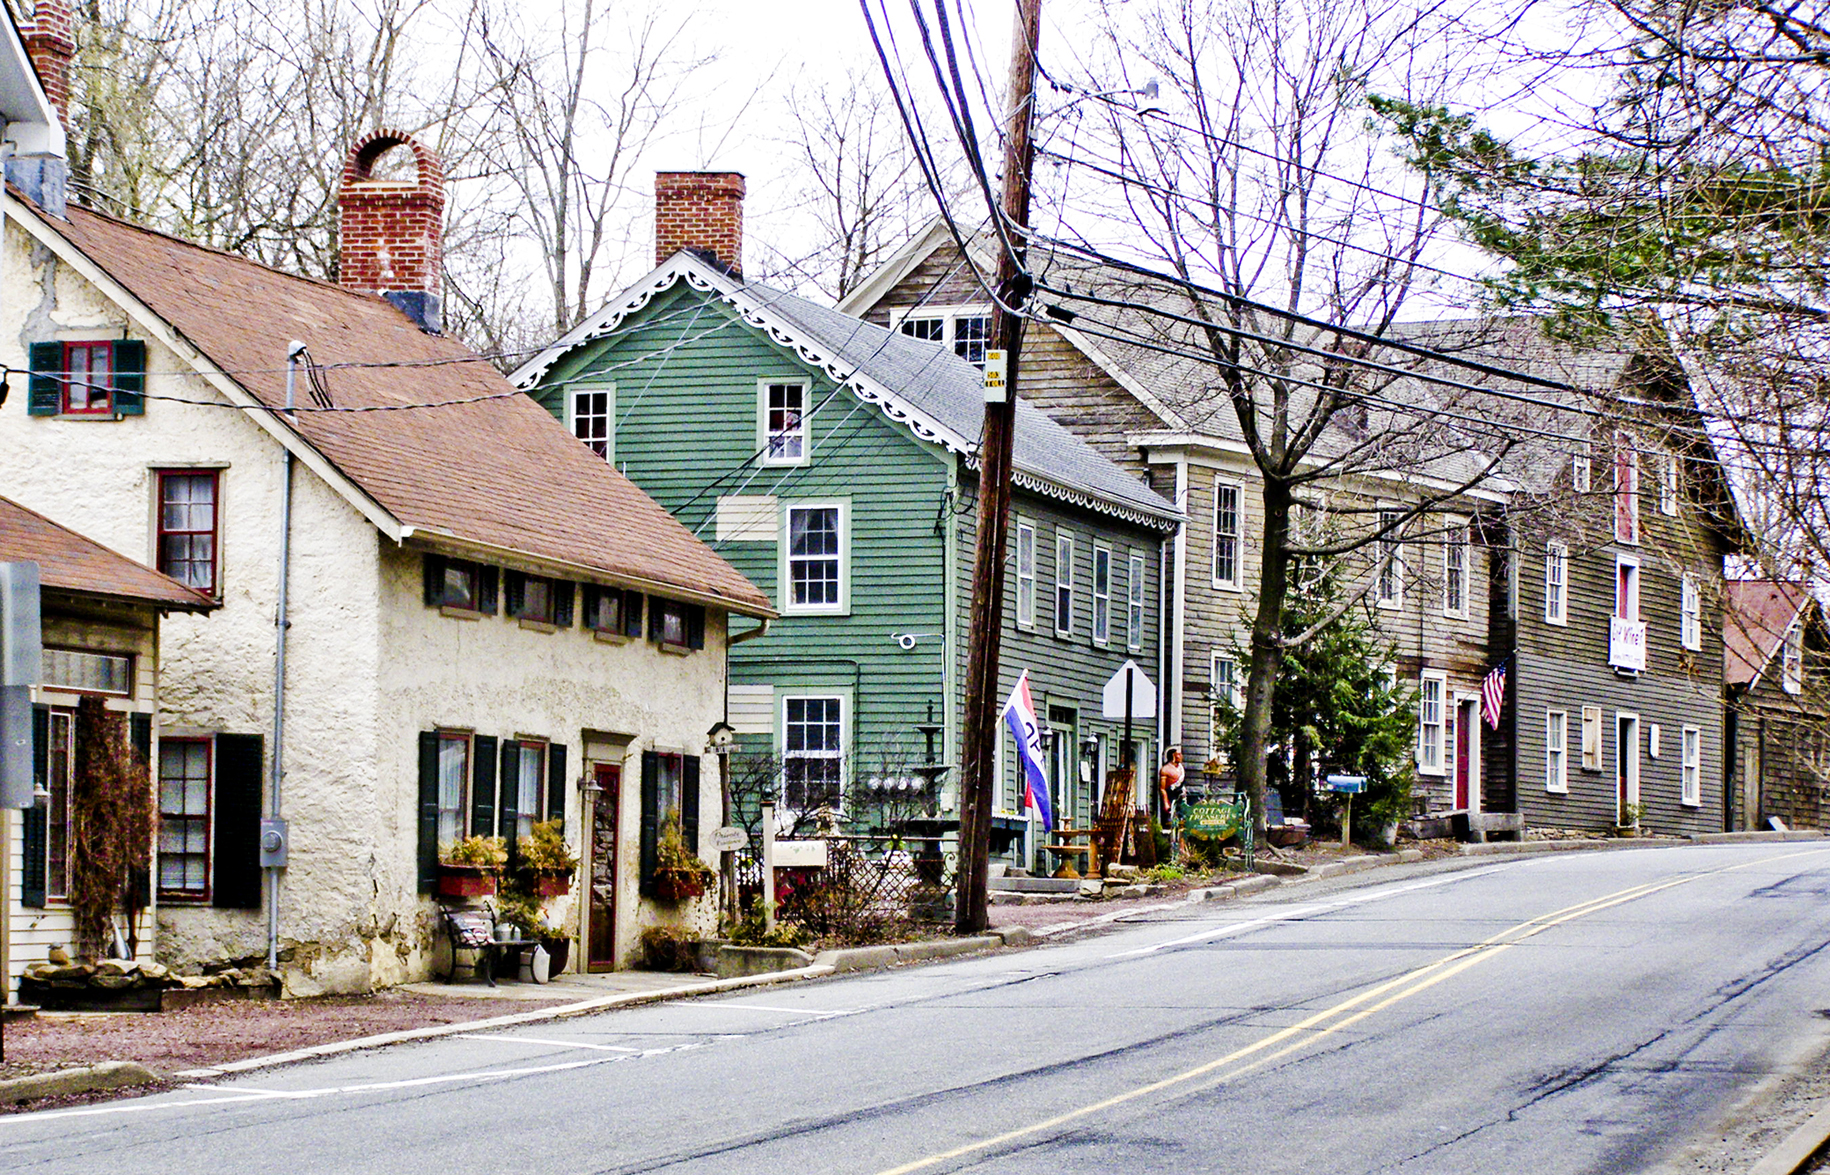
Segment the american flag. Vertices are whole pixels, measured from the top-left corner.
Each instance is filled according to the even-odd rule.
[[[1484,677],[1481,688],[1483,718],[1490,728],[1497,730],[1500,724],[1502,707],[1505,695],[1506,673],[1506,664],[1503,662]]]

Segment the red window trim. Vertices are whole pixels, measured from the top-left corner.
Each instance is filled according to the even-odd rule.
[[[188,585],[212,597],[220,597],[220,515],[221,479],[219,469],[176,468],[156,470],[155,501],[155,560],[158,570],[167,574],[174,574],[166,552],[167,535],[209,535],[211,544],[209,566],[209,583],[202,585]],[[168,530],[165,524],[166,488],[168,480],[177,477],[207,477],[211,487],[209,530]],[[173,575],[182,582],[184,577]]]
[[[60,389],[59,411],[61,415],[82,416],[114,416],[115,366],[114,344],[109,340],[83,340],[63,343],[63,379]],[[79,409],[72,405],[71,392],[78,382],[73,354],[79,350],[94,351],[105,355],[107,362],[106,386],[97,384],[92,376],[84,385],[92,390],[103,392],[98,405],[94,404]],[[89,370],[93,372],[93,354]]]
[[[155,870],[154,882],[159,900],[188,903],[209,902],[212,896],[211,882],[213,865],[214,778],[215,772],[213,739],[206,737],[168,737],[160,739],[160,771],[156,773],[155,784],[161,795],[159,817],[162,821],[168,817],[194,819],[194,815],[167,812],[162,804],[163,764],[163,750],[166,745],[189,744],[200,744],[206,747],[205,810],[202,817],[205,823],[204,850],[204,884],[201,890],[169,889],[161,884]]]

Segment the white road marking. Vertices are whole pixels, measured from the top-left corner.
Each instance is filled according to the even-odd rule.
[[[503,1042],[635,1054],[642,1053],[641,1049],[623,1046],[615,1046],[577,1041],[569,1041],[501,1034],[455,1034],[455,1039]]]
[[[815,1008],[797,1008],[729,1002],[692,1002],[679,1005],[680,1007],[717,1008],[729,1008],[825,1018],[854,1015],[866,1010],[862,1008],[827,1010]]]

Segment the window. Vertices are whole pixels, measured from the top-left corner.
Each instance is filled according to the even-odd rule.
[[[892,314],[892,321],[902,334],[915,338],[951,346],[955,353],[968,362],[982,368],[985,362],[990,334],[990,317],[983,312],[970,308],[936,308],[917,314],[909,314],[898,319]]]
[[[1626,556],[1617,556],[1615,617],[1628,621],[1638,621],[1640,617],[1639,568],[1637,560]]]
[[[1695,651],[1701,649],[1701,609],[1699,585],[1695,575],[1686,573],[1681,577],[1680,590],[1680,642],[1683,648]]]
[[[1582,766],[1584,770],[1597,771],[1602,770],[1602,711],[1600,707],[1584,705],[1582,709]]]
[[[1802,669],[1804,624],[1802,613],[1788,630],[1782,642],[1781,659],[1782,670],[1781,685],[1784,692],[1796,695],[1802,691],[1803,679]]]
[[[1574,492],[1587,495],[1591,490],[1591,472],[1592,464],[1590,456],[1586,449],[1582,452],[1577,454],[1572,458],[1571,481]]]
[[[1562,625],[1567,624],[1567,547],[1558,541],[1546,544],[1545,563],[1545,599],[1544,617],[1547,623]]]
[[[48,793],[44,798],[46,825],[45,838],[46,898],[63,899],[68,897],[72,830],[71,796],[75,752],[74,737],[75,717],[72,711],[53,708],[48,715],[48,740],[44,783]]]
[[[510,617],[537,624],[553,625],[560,628],[569,628],[573,620],[575,592],[573,582],[526,574],[510,570],[505,577],[506,612]]]
[[[944,317],[909,317],[902,321],[900,329],[903,334],[926,341],[945,342],[947,321]]]
[[[1241,487],[1236,483],[1216,481],[1215,488],[1213,579],[1215,586],[1236,589],[1241,587]]]
[[[1145,560],[1142,554],[1131,554],[1129,558],[1127,616],[1127,647],[1133,650],[1141,649],[1143,640],[1145,596]]]
[[[1016,623],[1020,628],[1031,629],[1035,626],[1036,601],[1036,535],[1034,525],[1019,523],[1017,527],[1016,562]]]
[[[1680,802],[1687,806],[1701,806],[1700,770],[1701,740],[1700,727],[1684,726],[1681,733],[1681,791]]]
[[[809,613],[843,613],[847,606],[845,552],[846,508],[842,503],[820,503],[788,507],[785,512],[787,539],[784,545],[784,582],[787,588],[783,611]]]
[[[953,323],[953,346],[956,354],[975,366],[982,368],[985,362],[990,333],[990,318],[982,314],[957,317]]]
[[[784,805],[789,809],[806,810],[825,804],[837,807],[841,799],[843,771],[843,699],[839,697],[791,697],[784,700]]]
[[[513,785],[515,801],[515,827],[500,829],[501,834],[518,840],[532,836],[533,825],[543,819],[548,809],[546,767],[548,759],[548,744],[542,741],[519,740],[505,744],[503,771],[504,781]]]
[[[1445,768],[1445,707],[1446,677],[1439,672],[1425,672],[1420,679],[1418,766],[1419,773],[1442,775]]]
[[[640,639],[643,631],[642,593],[594,585],[584,585],[584,626],[597,633]]]
[[[111,340],[32,343],[29,348],[30,375],[27,414],[49,416],[63,415],[104,418],[144,414],[145,344],[138,340]]]
[[[209,896],[209,858],[211,779],[211,744],[209,739],[162,738],[159,748],[158,892],[161,900],[206,900]]]
[[[1073,627],[1074,594],[1074,540],[1069,534],[1058,534],[1056,555],[1055,630],[1058,635],[1070,635]]]
[[[497,608],[498,569],[494,567],[427,553],[423,560],[424,602],[429,607],[449,608],[495,616]]]
[[[1109,549],[1096,546],[1093,552],[1093,570],[1092,593],[1093,606],[1092,627],[1092,639],[1095,644],[1105,645],[1109,640],[1111,581],[1111,553]]]
[[[1232,656],[1215,653],[1212,657],[1209,695],[1210,715],[1209,747],[1211,756],[1221,757],[1223,733],[1220,712],[1222,706],[1230,706],[1235,712],[1241,707],[1241,700],[1236,661]]]
[[[1379,526],[1387,534],[1378,543],[1380,563],[1376,602],[1379,606],[1393,608],[1402,607],[1403,591],[1403,566],[1402,545],[1399,538],[1398,527],[1402,514],[1397,511],[1380,511]]]
[[[1547,712],[1546,725],[1546,762],[1545,789],[1549,792],[1563,793],[1568,791],[1566,742],[1567,734],[1567,711],[1552,710]]]
[[[1444,543],[1444,587],[1443,610],[1446,616],[1467,617],[1469,604],[1468,523],[1457,520],[1450,520]]]
[[[1631,436],[1624,432],[1616,433],[1614,444],[1615,539],[1620,542],[1636,544],[1640,541],[1639,486],[1638,455]]]
[[[805,383],[761,381],[759,385],[759,421],[761,434],[758,445],[764,465],[791,465],[804,463],[808,454],[806,408],[806,387]]]
[[[127,696],[132,692],[133,656],[124,654],[112,654],[45,647],[42,651],[41,666],[41,685],[68,691]]]
[[[576,387],[569,390],[568,411],[572,434],[599,456],[612,463],[614,459],[614,419],[615,391],[613,386]]]
[[[1664,452],[1660,457],[1658,468],[1658,500],[1660,513],[1669,516],[1675,516],[1678,511],[1680,472],[1680,465],[1678,455]]]
[[[650,639],[668,649],[703,649],[705,609],[701,606],[655,596],[650,603]]]
[[[466,835],[466,801],[470,777],[471,739],[467,733],[438,732],[437,739],[437,842],[441,852]]]
[[[218,470],[187,471],[167,470],[156,473],[158,499],[157,542],[158,569],[189,587],[212,596],[218,595]]]

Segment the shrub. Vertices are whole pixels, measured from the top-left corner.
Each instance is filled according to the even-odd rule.
[[[687,972],[694,970],[696,965],[697,943],[691,933],[682,927],[663,925],[656,925],[644,929],[640,937],[643,953],[643,967],[648,970],[659,971]]]

